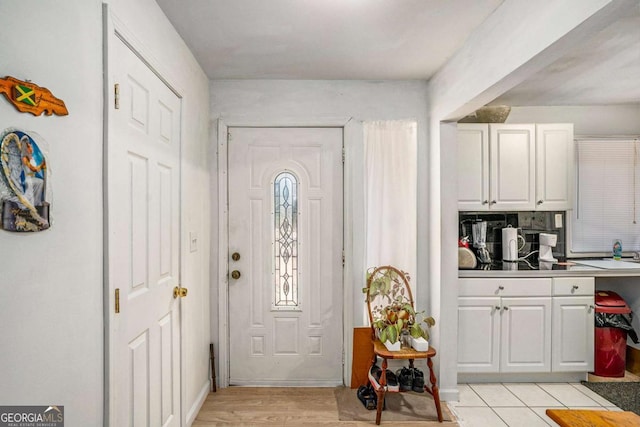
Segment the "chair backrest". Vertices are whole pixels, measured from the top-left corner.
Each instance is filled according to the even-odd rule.
[[[408,304],[415,310],[414,303],[409,281],[408,273],[402,271],[392,266],[383,266],[373,268],[373,270],[367,274],[366,299],[370,323],[372,328],[375,321],[386,318],[387,315],[386,310],[391,306],[401,307]]]

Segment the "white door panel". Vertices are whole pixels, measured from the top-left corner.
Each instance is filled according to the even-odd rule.
[[[180,355],[179,300],[173,299],[173,288],[179,285],[179,196],[180,174],[180,100],[123,42],[112,36],[113,54],[110,82],[119,84],[119,110],[110,105],[110,118],[108,150],[108,256],[109,290],[119,289],[120,313],[112,315],[112,382],[110,386],[115,417],[111,424],[121,426],[180,426]]]
[[[229,277],[230,385],[342,385],[342,211],[342,128],[229,128],[229,271],[239,271],[240,278]],[[233,261],[233,253],[240,253],[240,259]]]

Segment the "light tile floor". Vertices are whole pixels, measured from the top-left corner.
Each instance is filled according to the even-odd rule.
[[[457,417],[461,427],[539,427],[558,426],[555,422],[546,416],[545,411],[550,408],[585,409],[618,411],[622,410],[613,404],[579,383],[492,383],[488,384],[459,384],[460,402],[446,402]]]

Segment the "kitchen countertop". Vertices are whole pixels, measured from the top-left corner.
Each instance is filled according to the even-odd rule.
[[[474,269],[469,269],[459,270],[458,275],[459,278],[490,278],[521,277],[525,278],[538,277],[584,276],[591,277],[640,277],[640,268],[600,268],[589,265],[578,264],[574,262],[580,260],[568,260],[567,264],[563,263],[558,264],[544,263],[540,265],[524,262],[509,262],[495,261],[490,264],[480,264]]]

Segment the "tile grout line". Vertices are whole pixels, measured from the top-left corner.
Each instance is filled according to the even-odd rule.
[[[568,409],[570,408],[566,405],[559,399],[554,396],[542,387],[541,388],[540,383],[534,383],[536,386],[551,398],[556,401],[562,405],[562,408]],[[557,384],[561,384],[563,383],[559,383]],[[565,384],[569,384],[571,383],[567,383]]]

